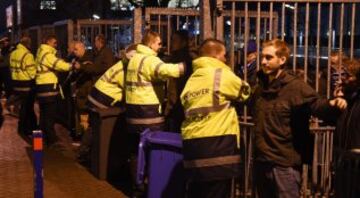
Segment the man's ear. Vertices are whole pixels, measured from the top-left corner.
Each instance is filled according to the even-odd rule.
[[[282,56],[280,59],[280,65],[284,65],[285,64],[287,60],[285,56]]]

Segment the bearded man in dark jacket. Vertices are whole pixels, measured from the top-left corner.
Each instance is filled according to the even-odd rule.
[[[261,68],[259,75],[260,84],[255,92],[256,101],[254,114],[255,120],[255,144],[254,183],[259,197],[284,197],[295,198],[300,196],[300,186],[301,182],[300,171],[301,164],[311,161],[311,150],[313,143],[309,129],[309,124],[310,116],[314,115],[323,119],[332,114],[336,115],[340,109],[346,108],[346,100],[339,98],[329,100],[322,98],[307,84],[302,80],[284,70],[287,60],[289,59],[290,51],[287,45],[283,40],[275,39],[270,41],[264,42],[262,51]]]

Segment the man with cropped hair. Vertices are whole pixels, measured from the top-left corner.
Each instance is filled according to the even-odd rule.
[[[300,196],[300,190],[301,180],[300,171],[303,163],[310,163],[312,159],[313,141],[313,137],[310,133],[309,124],[310,116],[314,115],[322,119],[325,119],[341,110],[345,109],[347,104],[345,100],[340,98],[329,100],[322,98],[307,84],[301,79],[293,75],[286,71],[286,67],[290,54],[290,50],[286,43],[279,39],[274,39],[263,43],[261,57],[261,70],[259,73],[259,85],[256,91],[256,99],[254,115],[255,127],[254,131],[255,139],[254,186],[257,194],[260,198],[265,197],[287,197],[292,198]]]

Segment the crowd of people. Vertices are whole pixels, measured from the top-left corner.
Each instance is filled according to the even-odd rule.
[[[187,174],[187,197],[230,197],[234,179],[239,176],[241,159],[240,152],[240,129],[237,110],[244,105],[249,105],[254,123],[255,150],[254,159],[254,191],[258,197],[300,197],[301,165],[312,161],[313,137],[309,130],[310,118],[313,115],[336,126],[334,142],[338,149],[358,153],[360,149],[359,124],[358,120],[360,111],[360,61],[356,59],[351,60],[341,53],[333,53],[331,59],[333,64],[331,76],[332,96],[329,100],[319,95],[312,87],[288,68],[288,64],[291,52],[286,42],[278,39],[263,42],[261,51],[258,55],[255,42],[249,42],[247,52],[247,65],[239,67],[234,73],[227,64],[226,48],[223,42],[212,38],[206,39],[196,50],[191,44],[191,39],[187,31],[182,30],[175,32],[172,38],[171,51],[168,56],[159,57],[162,41],[159,33],[147,30],[139,44],[132,44],[125,49],[120,60],[116,61],[110,49],[106,47],[106,39],[102,34],[95,37],[95,51],[86,50],[85,44],[79,41],[69,42],[68,57],[62,59],[57,56],[57,40],[55,36],[47,36],[34,57],[30,50],[31,40],[29,36],[24,35],[9,56],[9,60],[12,82],[12,94],[17,95],[21,103],[18,128],[19,133],[25,136],[31,135],[32,130],[39,128],[45,133],[46,147],[61,147],[55,132],[54,125],[56,121],[56,106],[61,97],[69,97],[62,92],[62,86],[75,86],[77,117],[80,129],[84,134],[81,148],[78,157],[81,163],[89,159],[91,137],[85,134],[91,132],[89,110],[120,108],[119,115],[126,117],[126,129],[130,144],[129,164],[136,167],[136,162],[140,135],[146,128],[155,131],[169,131],[182,134],[183,142],[184,167]],[[40,119],[38,123],[34,111],[35,98],[40,105]],[[69,72],[63,83],[59,83],[58,77],[60,72]],[[145,190],[134,185],[134,198]],[[260,70],[256,68],[257,56],[260,56]]]

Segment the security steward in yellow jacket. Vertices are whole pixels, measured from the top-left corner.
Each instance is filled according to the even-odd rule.
[[[125,51],[124,58],[108,69],[96,82],[94,86],[91,90],[88,96],[88,105],[90,108],[107,109],[113,107],[117,107],[124,108],[124,104],[125,84],[125,69],[128,63],[130,58],[136,53],[136,45],[130,45]]]
[[[33,54],[29,50],[31,46],[31,40],[29,36],[24,35],[21,38],[19,43],[14,51],[10,55],[10,64],[11,76],[13,84],[13,93],[19,97],[21,104],[19,116],[18,127],[18,132],[22,135],[31,135],[33,130],[37,129],[37,121],[36,116],[34,111],[35,91],[35,84],[36,66]]]
[[[51,35],[45,38],[45,43],[40,46],[37,52],[36,59],[37,68],[36,83],[37,98],[38,98],[40,109],[40,128],[45,134],[46,139],[49,146],[57,142],[57,139],[54,128],[56,112],[56,106],[59,95],[61,91],[58,84],[58,79],[56,75],[57,72],[62,72],[69,71],[72,67],[72,65],[59,58],[56,57],[56,53],[57,41],[56,37]]]
[[[182,63],[178,64],[166,64],[157,57],[157,53],[161,47],[161,42],[160,35],[157,33],[149,30],[143,35],[142,44],[137,45],[136,53],[130,60],[127,69],[125,86],[126,100],[126,114],[127,128],[129,132],[129,143],[131,146],[130,151],[131,157],[130,161],[132,169],[132,176],[135,178],[137,149],[141,132],[148,128],[151,130],[163,130],[165,125],[165,119],[163,115],[162,105],[165,93],[164,81],[171,77],[177,78],[184,74],[184,66]]]
[[[193,61],[193,73],[187,82],[185,87],[180,97],[185,113],[185,120],[182,124],[183,150],[184,158],[184,166],[189,176],[189,197],[218,197],[225,198],[230,197],[231,191],[231,179],[237,176],[240,162],[239,147],[239,137],[240,133],[238,119],[235,109],[231,104],[232,101],[244,101],[249,97],[250,91],[249,85],[234,74],[230,68],[225,64],[226,60],[225,56],[226,52],[225,46],[222,42],[215,39],[207,39],[201,45],[199,51],[200,57]]]
[[[138,134],[142,132],[147,128],[154,130],[162,130],[164,125],[163,111],[161,106],[163,102],[165,92],[164,81],[171,77],[176,78],[180,77],[184,72],[184,66],[182,63],[178,64],[166,64],[157,57],[157,53],[161,46],[160,34],[151,31],[147,31],[142,40],[142,44],[137,45],[137,53],[130,59],[127,70],[126,79],[126,93],[127,123],[129,124],[128,128],[131,133],[136,133]]]

